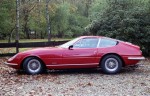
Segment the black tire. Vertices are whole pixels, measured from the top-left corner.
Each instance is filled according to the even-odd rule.
[[[121,69],[123,64],[122,65],[122,61],[118,56],[114,55],[108,55],[106,56],[102,59],[101,63],[100,67],[101,66],[103,72],[107,74],[114,74],[119,73]]]
[[[26,73],[30,75],[40,74],[44,71],[44,67],[41,61],[38,59],[34,57],[30,57],[26,59],[25,60],[23,63],[23,71],[24,69]]]

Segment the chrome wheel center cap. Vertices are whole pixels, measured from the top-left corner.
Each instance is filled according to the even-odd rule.
[[[37,66],[35,65],[37,64],[33,63],[33,67]]]
[[[32,67],[33,69],[37,68],[37,64],[36,63],[32,63]]]
[[[113,62],[110,62],[109,65],[112,69],[115,65]]]

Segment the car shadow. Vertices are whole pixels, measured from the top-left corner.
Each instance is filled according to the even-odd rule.
[[[95,74],[108,75],[104,73],[103,73],[101,69],[102,68],[93,68],[95,69],[92,68],[88,69],[70,69],[56,70],[48,70],[45,72],[40,74],[46,75],[50,75],[50,74],[54,75],[58,75],[73,74]],[[131,73],[135,71],[137,69],[129,68],[124,68],[120,71],[121,72],[117,74],[122,74]],[[16,73],[19,75],[26,75],[26,73],[22,70],[17,70]],[[13,74],[14,73],[15,75],[15,72],[12,73]],[[113,75],[118,75],[116,74],[115,74]]]
[[[51,74],[55,75],[53,74],[61,74],[59,75],[64,74],[89,74],[93,73],[91,74],[95,73],[96,75],[96,73],[101,74],[103,74],[101,70],[102,69],[95,69],[91,68],[93,69],[70,69],[56,70],[46,70],[46,72],[40,74],[50,75]],[[25,71],[21,70],[17,70],[16,73],[19,75],[26,75]],[[11,73],[14,74],[15,72]]]
[[[62,70],[49,70],[45,73],[48,74],[85,74],[98,73],[102,73],[101,69],[66,69]]]

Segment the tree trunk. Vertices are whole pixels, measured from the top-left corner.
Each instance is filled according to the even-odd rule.
[[[26,38],[29,39],[30,39],[29,28],[28,28],[26,23],[24,27],[24,31],[26,34]]]
[[[48,8],[48,4],[50,0],[46,0],[46,16],[47,26],[48,38],[48,43],[51,39],[51,35],[49,34],[51,34],[50,29],[51,31],[50,26],[49,15]]]
[[[15,26],[11,29],[10,34],[8,39],[8,43],[11,43],[12,35],[13,31],[15,30]]]
[[[24,16],[25,14],[24,19],[24,27],[23,31],[25,32],[27,40],[28,39],[30,39],[29,30],[27,23],[28,25],[28,19],[29,15],[28,10],[24,9]]]
[[[85,14],[83,14],[87,17],[89,17],[89,12],[90,6],[92,3],[92,1],[90,0],[86,0],[86,6],[85,4],[86,8],[85,6],[86,10],[85,8]]]
[[[16,0],[16,41],[15,39],[16,45],[16,53],[20,52],[19,51],[19,16],[20,18],[19,9],[19,1],[21,0]]]

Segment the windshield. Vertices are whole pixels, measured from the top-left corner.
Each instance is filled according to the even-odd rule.
[[[63,48],[67,48],[71,45],[73,45],[77,40],[78,42],[79,38],[75,38],[77,39],[74,39],[70,41],[59,46],[59,47]]]

